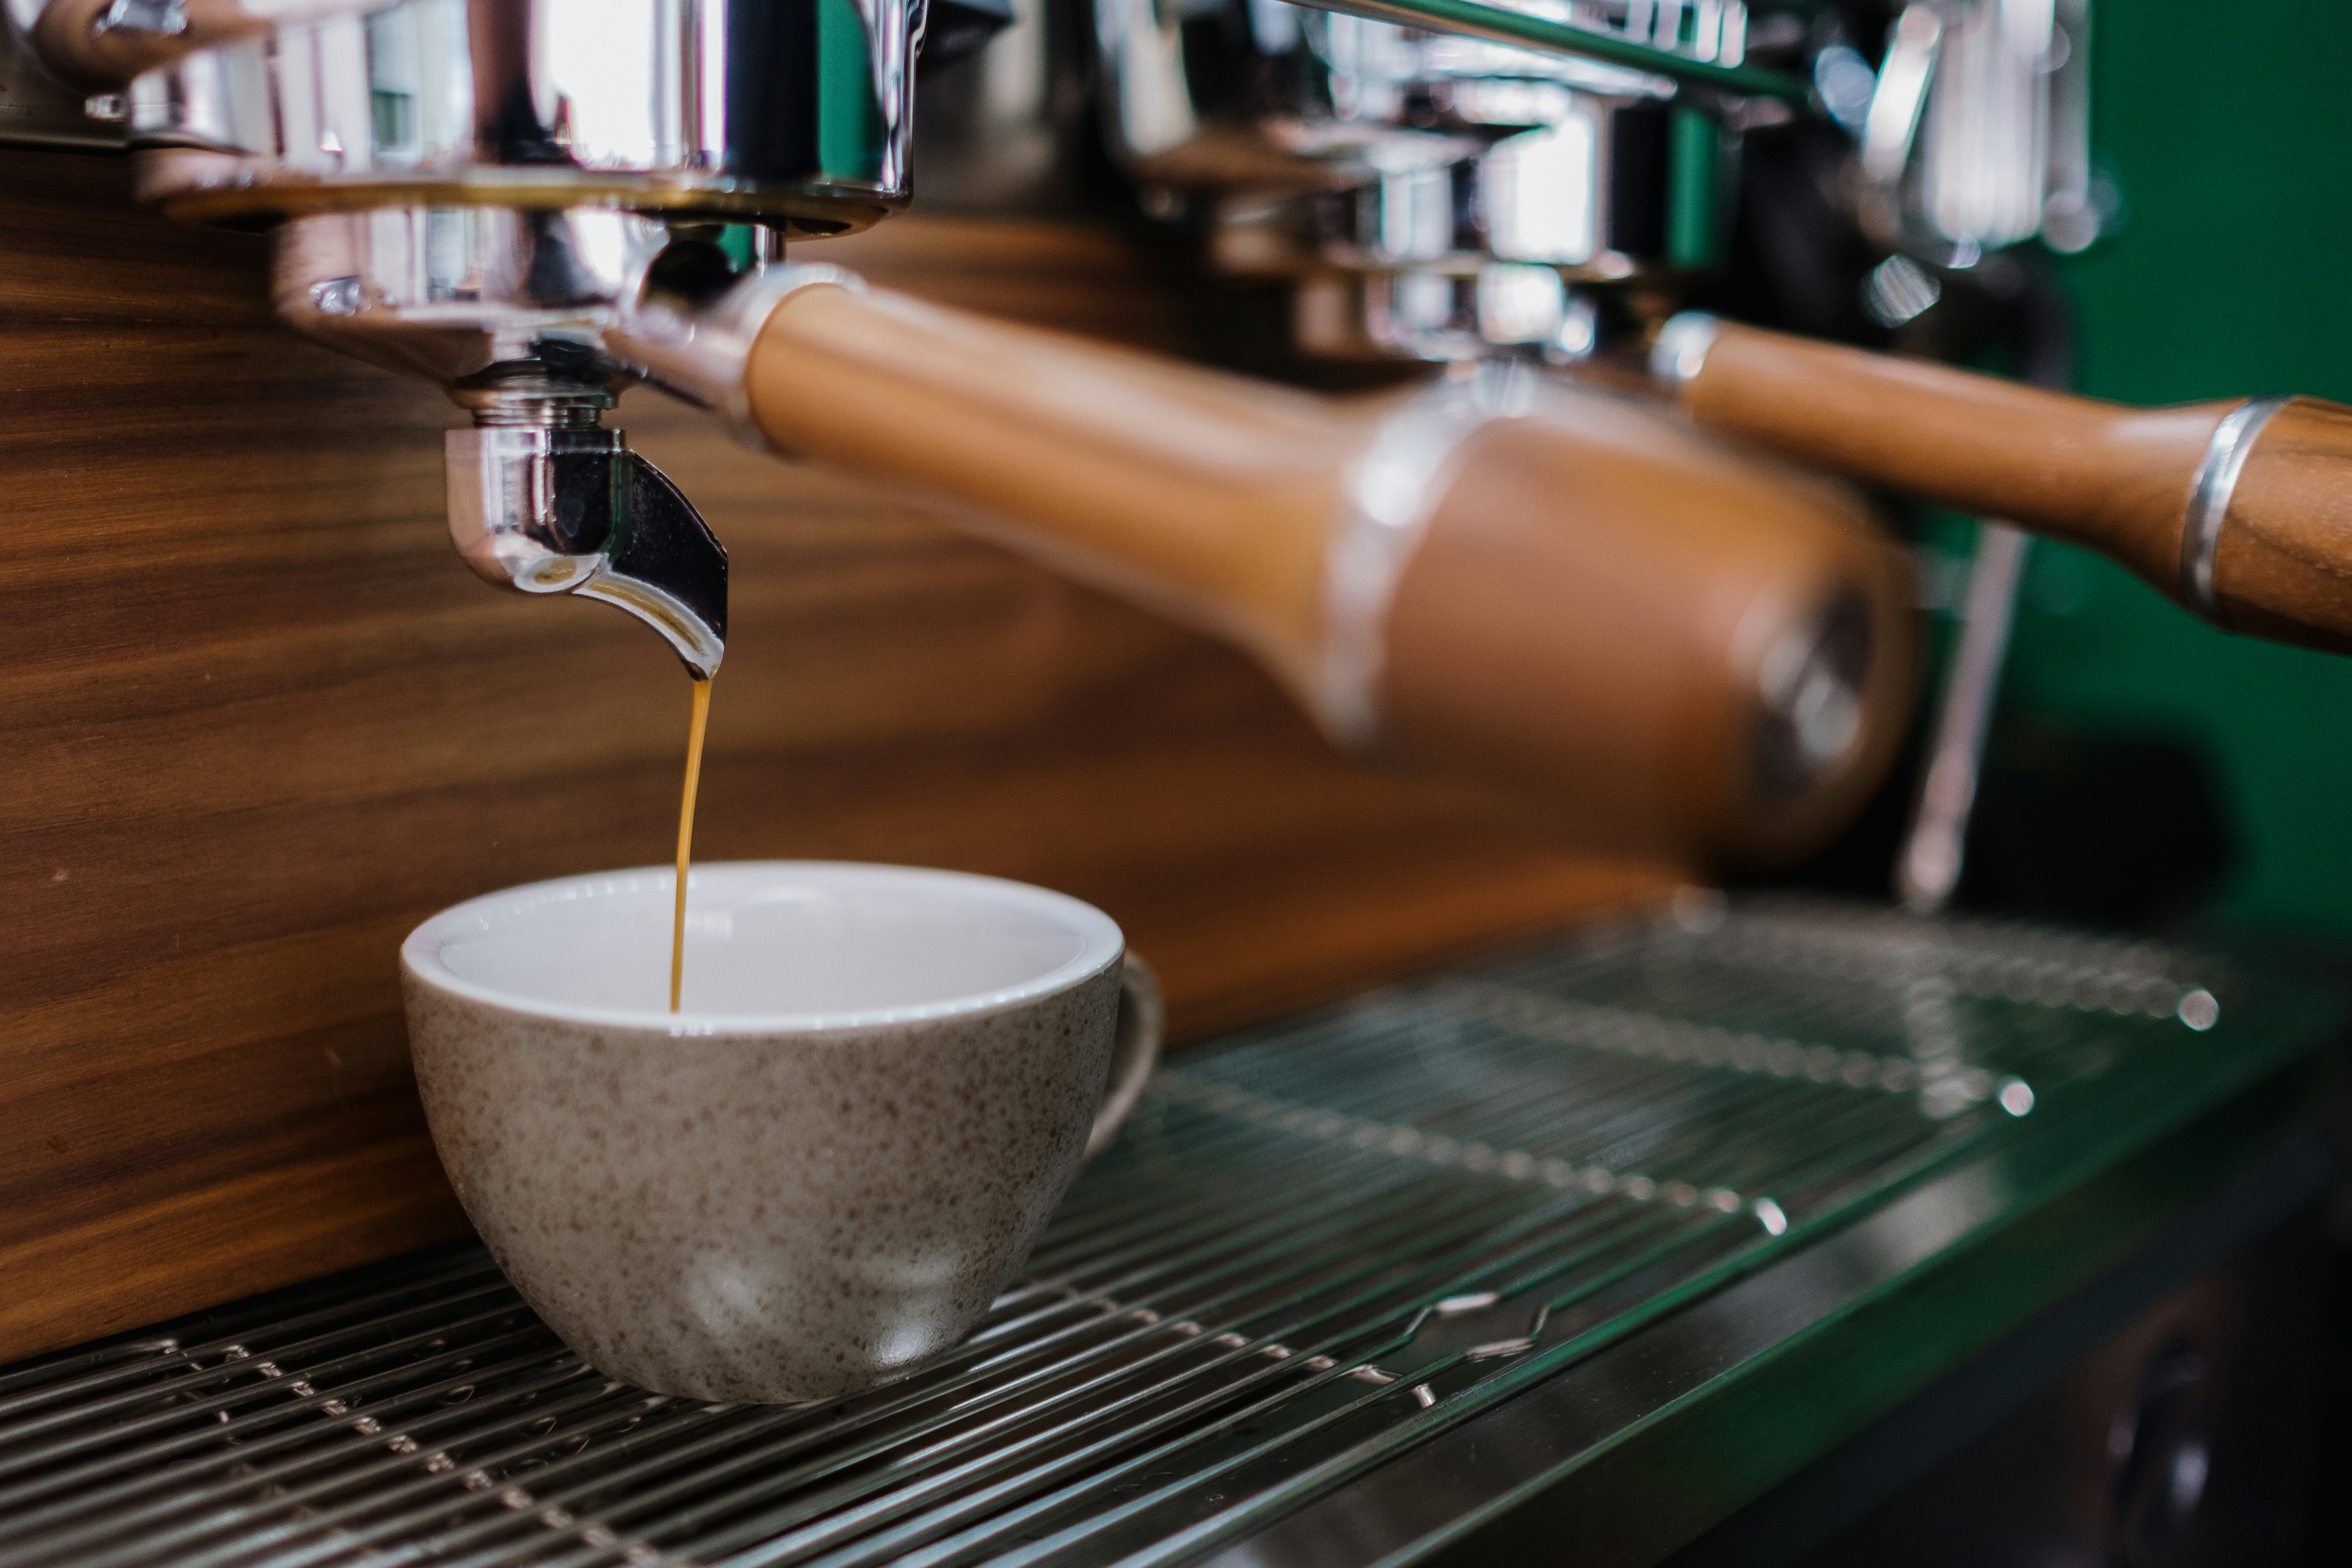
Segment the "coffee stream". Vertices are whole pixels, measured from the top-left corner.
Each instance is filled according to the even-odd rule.
[[[676,883],[669,992],[669,1010],[676,1015],[680,1009],[688,882],[695,813],[712,683],[706,678],[693,681],[691,718],[677,847]]]

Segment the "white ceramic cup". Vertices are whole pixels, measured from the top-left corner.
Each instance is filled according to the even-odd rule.
[[[682,1012],[667,1012],[673,870],[657,867],[519,887],[459,904],[420,924],[402,947],[404,986],[416,1076],[438,1152],[467,1215],[524,1300],[594,1368],[649,1390],[730,1402],[786,1402],[838,1395],[906,1373],[961,1339],[1020,1267],[1086,1156],[1107,1142],[1143,1087],[1160,1041],[1159,993],[1110,918],[1078,900],[1021,883],[939,870],[846,863],[751,862],[697,865],[690,877]]]

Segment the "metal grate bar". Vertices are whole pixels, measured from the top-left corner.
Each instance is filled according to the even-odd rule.
[[[821,1406],[726,1408],[648,1394],[597,1375],[553,1340],[476,1247],[439,1252],[0,1373],[0,1563],[225,1568],[413,1562],[470,1567],[1173,1560],[1213,1547],[1478,1409],[1523,1366],[1565,1366],[1874,1204],[1927,1171],[2000,1146],[2051,1101],[2086,1092],[2128,1063],[2127,1093],[2171,1093],[2211,1068],[2212,1041],[2182,1025],[2189,997],[2231,984],[2226,967],[2146,947],[1809,904],[1686,910],[1686,922],[1631,924],[1244,1035],[1165,1068],[1119,1142],[1078,1182],[1018,1284],[957,1351],[902,1383]]]

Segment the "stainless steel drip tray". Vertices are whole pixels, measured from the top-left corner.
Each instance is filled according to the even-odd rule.
[[[2115,1261],[2279,1137],[2309,1100],[2337,1018],[2317,995],[2230,957],[1819,903],[1693,904],[1676,918],[1584,931],[1517,958],[1397,987],[1184,1054],[1165,1068],[1118,1144],[1081,1177],[1019,1285],[953,1356],[899,1384],[822,1406],[732,1408],[647,1395],[583,1367],[522,1307],[479,1248],[443,1249],[0,1372],[0,1562],[92,1564],[530,1563],[1366,1561],[1457,1544],[1535,1495],[1576,1504],[1578,1561],[1650,1561],[1716,1521]],[[1753,1432],[1760,1399],[1784,1417]]]

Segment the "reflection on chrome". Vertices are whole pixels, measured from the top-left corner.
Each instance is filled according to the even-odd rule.
[[[478,200],[543,203],[551,191],[627,193],[632,205],[773,217],[813,234],[862,226],[908,198],[914,58],[922,33],[923,0],[329,0],[114,3],[107,0],[8,0],[52,68],[79,85],[124,94],[131,146],[164,154],[142,168],[142,194],[194,216],[270,216],[352,203],[372,187],[425,180],[475,189]]]

